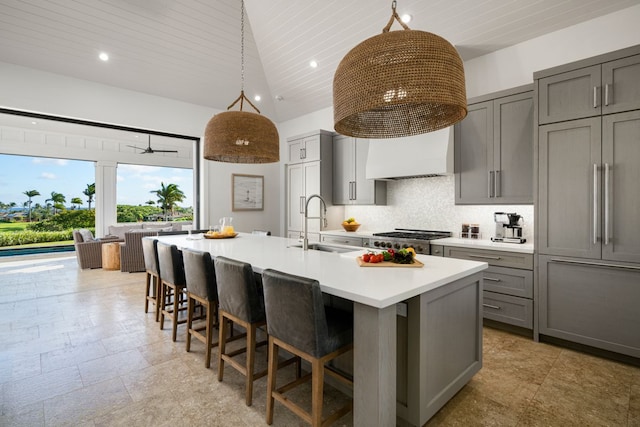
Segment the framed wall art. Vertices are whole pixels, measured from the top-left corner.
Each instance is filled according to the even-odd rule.
[[[232,174],[232,211],[260,211],[264,209],[264,176],[258,175],[254,175]]]

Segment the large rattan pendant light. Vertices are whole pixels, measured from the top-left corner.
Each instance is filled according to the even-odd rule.
[[[244,94],[244,0],[241,0],[241,95],[228,107],[227,111],[214,115],[207,124],[204,137],[204,159],[233,163],[270,163],[279,161],[279,136],[275,125],[267,118],[261,115],[259,110],[255,106]],[[242,111],[245,100],[257,113]],[[240,101],[240,111],[228,111],[238,103]]]
[[[445,39],[432,33],[411,29],[401,21],[396,11],[396,0],[392,1],[392,17],[381,34],[370,38],[355,46],[341,61],[335,73],[333,82],[334,126],[337,133],[362,138],[388,138],[409,136],[434,131],[451,125],[463,119],[467,113],[465,82],[463,63],[456,49]],[[404,29],[399,31],[389,31],[394,21],[399,22]]]

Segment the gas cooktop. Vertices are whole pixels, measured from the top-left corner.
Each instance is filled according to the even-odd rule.
[[[400,239],[423,240],[431,240],[441,238],[451,237],[453,233],[445,231],[422,230],[416,229],[408,229],[396,228],[395,230],[390,232],[386,232],[374,233],[373,236],[395,238]]]

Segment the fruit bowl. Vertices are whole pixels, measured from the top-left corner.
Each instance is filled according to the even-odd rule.
[[[357,223],[342,223],[342,227],[348,232],[354,232],[359,228],[361,224]]]

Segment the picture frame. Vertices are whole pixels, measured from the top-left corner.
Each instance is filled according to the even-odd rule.
[[[258,175],[232,174],[232,211],[260,211],[264,210],[264,176]]]

